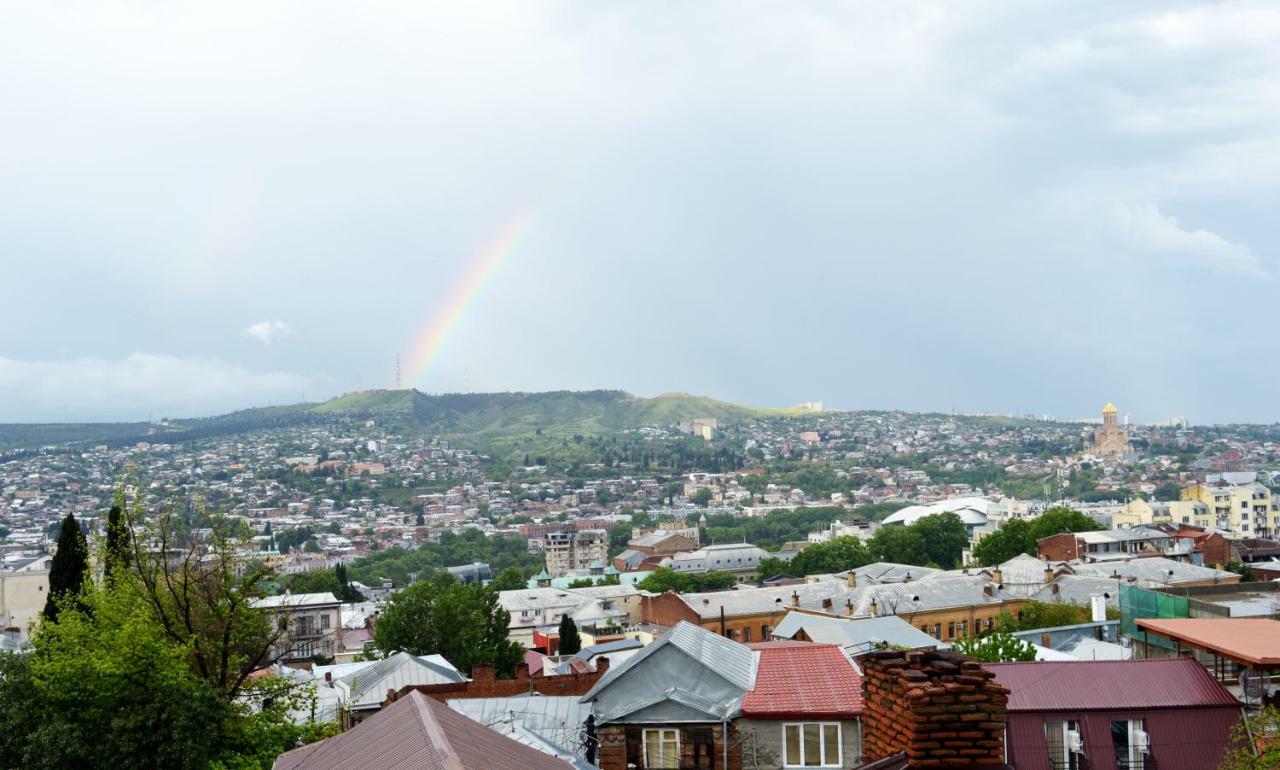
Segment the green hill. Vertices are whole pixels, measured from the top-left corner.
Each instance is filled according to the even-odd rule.
[[[649,425],[667,425],[692,418],[712,418],[727,422],[797,411],[747,407],[678,392],[645,399],[618,390],[489,393],[471,394],[425,394],[415,390],[370,390],[351,392],[322,403],[254,408],[208,418],[169,420],[156,426],[142,423],[26,424],[0,425],[0,450],[27,449],[56,444],[97,444],[125,445],[139,441],[180,441],[257,430],[323,423],[344,419],[374,419],[408,433],[437,433],[488,441],[549,431],[564,434],[596,435]]]

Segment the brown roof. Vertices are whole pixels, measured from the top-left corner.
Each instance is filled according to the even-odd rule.
[[[1167,658],[1163,659],[1090,661],[1046,661],[984,664],[995,674],[996,681],[1010,690],[1007,707],[1009,712],[1073,711],[1078,712],[1165,709],[1239,708],[1240,704],[1195,658]]]
[[[1241,663],[1266,666],[1280,666],[1280,621],[1264,618],[1196,618],[1150,619],[1144,618],[1135,620],[1139,628],[1192,646],[1210,650]]]
[[[274,763],[274,770],[339,769],[384,770],[418,768],[429,770],[568,770],[566,762],[506,737],[414,690],[347,732],[282,754]]]

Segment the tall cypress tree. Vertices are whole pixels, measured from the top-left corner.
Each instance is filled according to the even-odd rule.
[[[564,655],[577,654],[581,649],[581,638],[575,621],[566,613],[561,619],[559,626],[559,654]]]
[[[129,530],[123,519],[123,511],[121,505],[117,504],[110,509],[107,522],[106,545],[103,563],[104,577],[108,585],[113,582],[115,571],[128,565],[130,560]]]
[[[57,550],[53,558],[49,578],[49,594],[43,613],[47,620],[56,620],[59,610],[57,601],[65,597],[78,595],[82,589],[88,565],[88,554],[86,541],[74,514],[68,513],[61,526]]]

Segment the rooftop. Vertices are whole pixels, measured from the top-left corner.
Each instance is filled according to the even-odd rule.
[[[985,664],[986,668],[994,672],[999,683],[1010,690],[1008,708],[1009,712],[1100,711],[1143,709],[1241,707],[1240,702],[1215,680],[1201,664],[1191,657],[1170,659],[1086,661],[1049,661]]]
[[[1138,628],[1193,646],[1209,650],[1237,661],[1253,665],[1280,666],[1280,621],[1267,618],[1177,618],[1173,619],[1136,619]]]
[[[756,674],[755,689],[747,694],[741,706],[745,717],[781,718],[853,718],[862,712],[861,677],[838,645],[782,642],[767,642],[752,646],[760,655]]]

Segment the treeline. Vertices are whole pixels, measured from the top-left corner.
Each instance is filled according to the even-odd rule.
[[[972,558],[975,563],[987,566],[999,564],[1020,554],[1036,555],[1037,541],[1043,538],[1062,533],[1100,530],[1105,528],[1080,512],[1067,508],[1052,508],[1032,520],[1013,519],[1003,524],[1001,528],[983,537],[974,548]]]
[[[834,506],[812,507],[774,510],[762,517],[741,517],[730,514],[715,514],[708,517],[704,544],[715,543],[748,542],[769,550],[776,550],[788,542],[807,540],[808,533],[825,528],[833,521],[859,519],[874,520],[884,517],[906,505],[905,503],[885,503],[857,507],[852,510]]]
[[[784,574],[800,577],[809,575],[840,572],[880,561],[945,569],[953,569],[959,566],[963,550],[968,542],[968,536],[962,520],[955,513],[942,513],[924,517],[910,525],[886,525],[881,527],[865,542],[853,536],[839,537],[827,542],[809,545],[789,562],[776,557],[763,559],[758,566],[758,575],[762,579]]]
[[[391,580],[398,589],[412,582],[410,575],[422,576],[434,570],[478,562],[488,563],[495,574],[509,567],[516,567],[529,576],[542,568],[543,555],[528,553],[528,544],[523,538],[513,535],[498,535],[490,537],[475,529],[470,529],[459,535],[447,532],[441,535],[439,542],[427,542],[412,550],[396,546],[353,560],[347,568],[350,579],[371,586],[378,586],[384,578]]]

